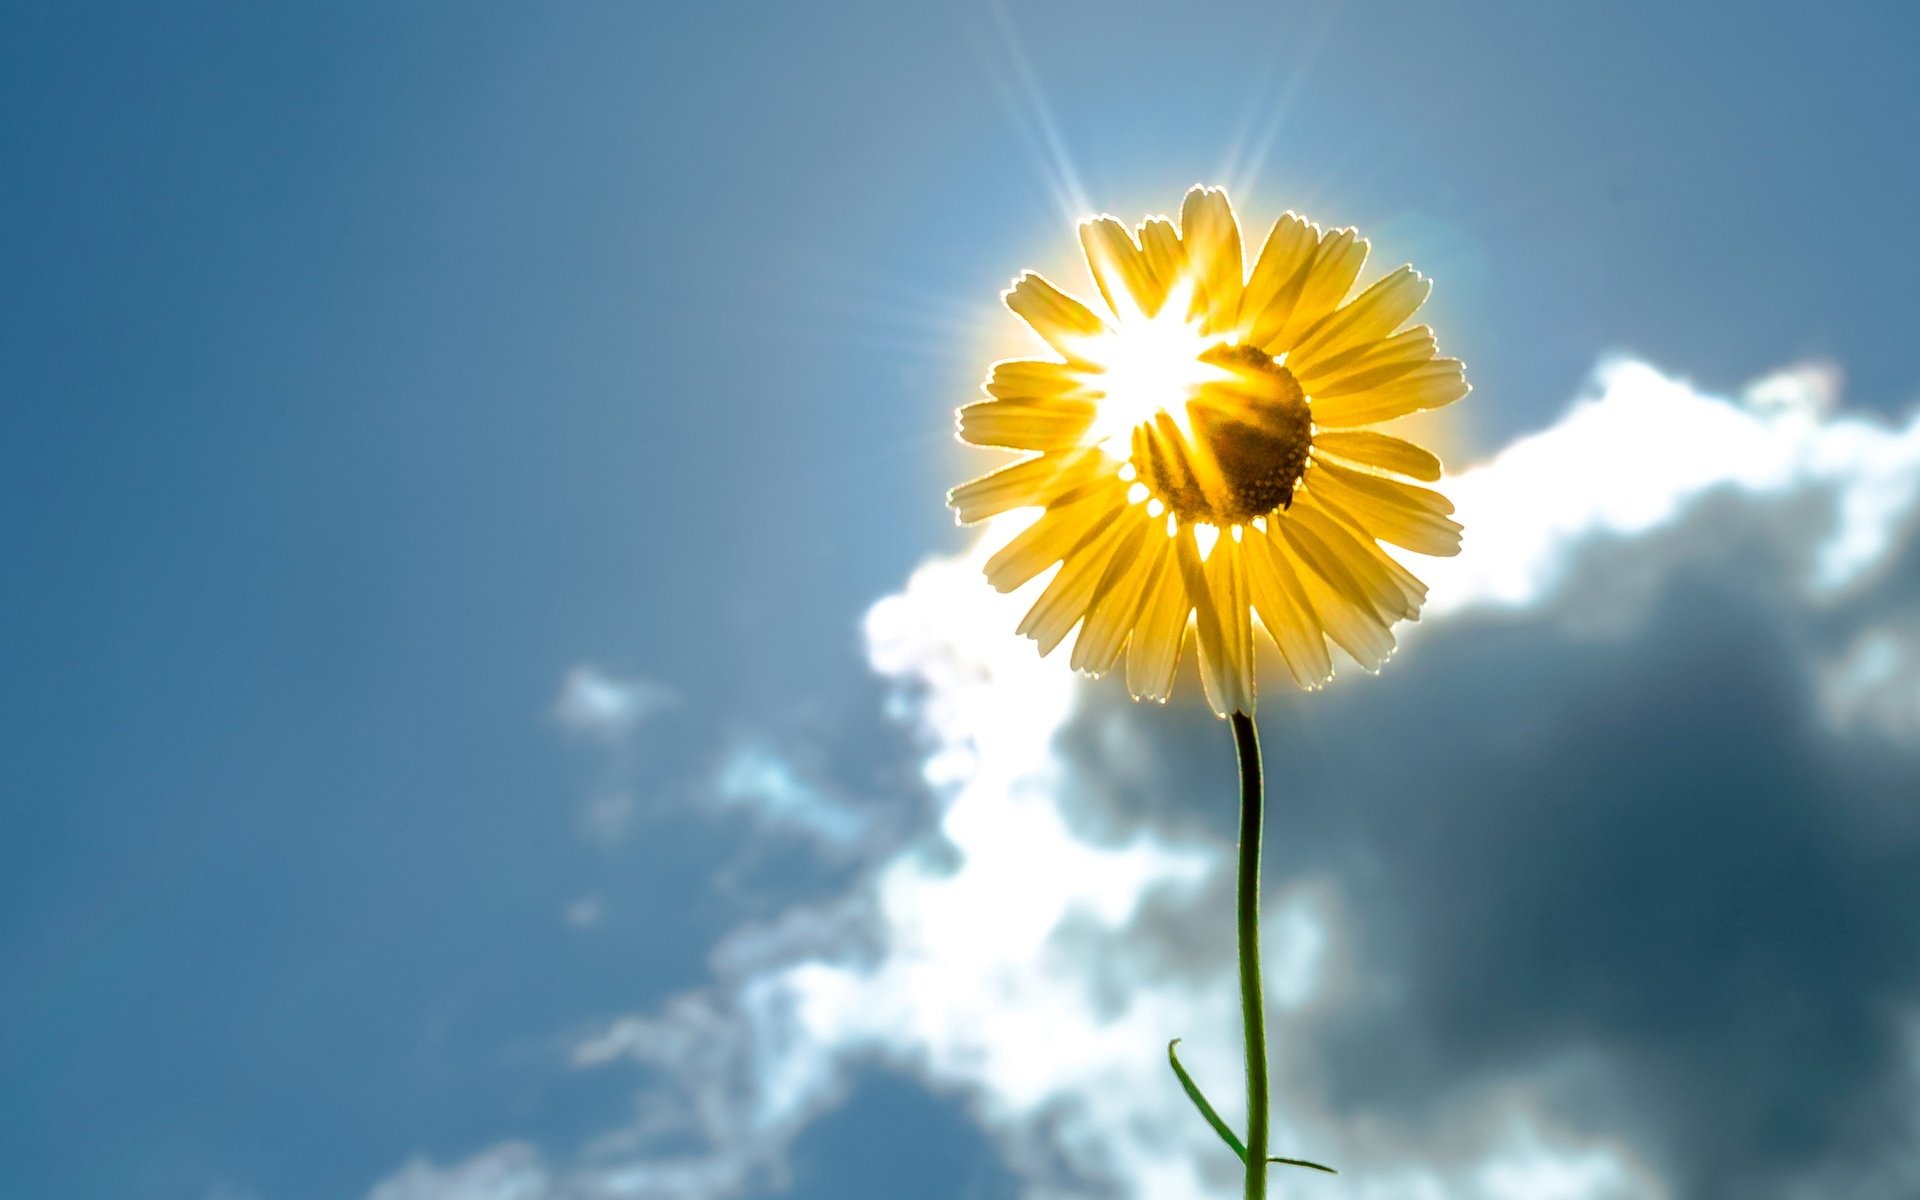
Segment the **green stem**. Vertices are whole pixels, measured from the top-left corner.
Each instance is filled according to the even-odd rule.
[[[1237,711],[1231,717],[1239,765],[1241,801],[1237,899],[1238,956],[1246,1059],[1248,1124],[1245,1142],[1245,1200],[1264,1200],[1268,1141],[1268,1078],[1258,924],[1260,901],[1261,829],[1263,790],[1257,729],[1251,716]]]

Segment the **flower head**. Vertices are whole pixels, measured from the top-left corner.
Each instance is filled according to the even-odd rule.
[[[959,436],[972,444],[1027,452],[1023,459],[952,490],[948,501],[965,524],[1024,507],[1043,511],[985,565],[992,586],[1007,592],[1061,564],[1019,627],[1048,654],[1078,625],[1071,660],[1076,669],[1102,674],[1125,653],[1127,686],[1136,698],[1166,699],[1189,627],[1195,633],[1204,689],[1217,714],[1255,711],[1254,626],[1273,639],[1296,684],[1316,688],[1332,674],[1328,639],[1369,670],[1392,654],[1394,622],[1417,617],[1427,589],[1378,543],[1432,555],[1457,554],[1460,530],[1446,498],[1412,480],[1437,481],[1441,466],[1431,452],[1367,427],[1457,400],[1469,391],[1460,362],[1438,357],[1427,327],[1401,328],[1426,299],[1430,283],[1406,266],[1348,299],[1369,247],[1352,229],[1325,231],[1290,212],[1279,219],[1248,270],[1235,216],[1223,191],[1196,187],[1185,197],[1179,225],[1153,217],[1132,230],[1107,216],[1081,223],[1081,242],[1106,311],[1102,313],[1028,272],[1004,298],[1058,356],[997,362],[983,386],[988,398],[958,410]]]

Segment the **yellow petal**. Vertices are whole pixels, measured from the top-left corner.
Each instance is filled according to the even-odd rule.
[[[1300,688],[1313,689],[1322,686],[1331,675],[1332,667],[1323,629],[1290,564],[1266,536],[1248,532],[1246,543],[1250,599],[1261,621]]]
[[[1370,245],[1351,228],[1331,232],[1323,236],[1303,277],[1296,297],[1289,307],[1284,322],[1270,330],[1263,328],[1254,331],[1249,341],[1268,353],[1277,356],[1290,350],[1312,326],[1338,307],[1360,272]]]
[[[1112,562],[1116,547],[1137,523],[1110,520],[1097,529],[1091,541],[1066,555],[1061,569],[1049,583],[1017,628],[1017,632],[1032,637],[1038,644],[1042,655],[1049,654],[1088,611],[1094,599],[1096,587]]]
[[[1459,553],[1461,527],[1447,516],[1453,508],[1445,498],[1429,490],[1340,467],[1324,460],[1312,458],[1295,503],[1303,491],[1372,537],[1425,554],[1443,556]]]
[[[1280,519],[1299,556],[1329,587],[1345,596],[1364,601],[1385,624],[1418,617],[1419,605],[1400,585],[1397,577],[1387,571],[1338,523],[1304,501]]]
[[[1329,546],[1335,549],[1356,573],[1367,577],[1370,586],[1381,590],[1385,597],[1379,611],[1410,619],[1416,619],[1429,593],[1426,585],[1378,545],[1375,539],[1345,516],[1327,506],[1323,497],[1306,496],[1287,515],[1311,526]]]
[[[1186,273],[1186,257],[1179,237],[1172,224],[1163,218],[1153,218],[1142,223],[1139,230],[1139,241],[1152,278],[1151,306],[1145,309],[1145,315],[1150,317],[1157,314],[1167,294]]]
[[[1112,462],[1097,450],[1088,449],[1059,453],[1048,453],[1007,466],[951,489],[947,499],[961,524],[971,524],[1018,508],[1061,504],[1114,479]]]
[[[1295,519],[1293,513],[1289,512],[1273,519],[1274,529],[1291,554],[1292,561],[1303,568],[1302,574],[1315,577],[1332,592],[1366,609],[1369,613],[1387,620],[1396,619],[1399,613],[1387,618],[1378,611],[1366,586],[1332,548],[1328,546],[1302,521]]]
[[[1373,388],[1340,395],[1313,394],[1312,407],[1314,422],[1325,429],[1370,425],[1450,403],[1470,392],[1461,363],[1452,359],[1438,359],[1404,372],[1391,382]]]
[[[1431,282],[1408,266],[1403,266],[1375,283],[1351,302],[1317,322],[1290,351],[1289,365],[1299,362],[1302,370],[1309,370],[1316,359],[1333,357],[1348,349],[1377,342],[1395,330],[1423,304],[1431,290]]]
[[[1085,340],[1101,333],[1107,327],[1096,314],[1037,274],[1030,272],[1022,275],[1004,297],[1007,306],[1026,321],[1050,346],[1070,360],[1080,361],[1080,348]]]
[[[1117,520],[1130,528],[1113,552],[1106,571],[1096,588],[1090,611],[1075,642],[1070,662],[1074,669],[1100,674],[1112,667],[1140,615],[1141,606],[1156,584],[1160,572],[1165,569],[1171,547],[1158,522],[1150,522],[1136,505]]]
[[[1320,433],[1313,438],[1314,453],[1332,455],[1343,460],[1416,479],[1435,481],[1441,477],[1441,463],[1433,454],[1403,439],[1368,430],[1333,430]]]
[[[1043,451],[1066,450],[1080,444],[1096,415],[1096,404],[1090,400],[1020,398],[983,401],[961,407],[957,415],[958,435],[972,445]]]
[[[1197,187],[1188,192],[1182,207],[1180,235],[1196,285],[1191,314],[1200,317],[1202,332],[1209,334],[1230,332],[1237,317],[1241,298],[1243,272],[1241,240],[1238,225],[1224,190]]]
[[[1085,366],[1040,359],[1010,359],[995,363],[983,388],[988,395],[1002,399],[1027,398],[1090,398],[1094,395]]]
[[[1319,243],[1319,229],[1292,212],[1287,212],[1274,224],[1244,288],[1238,322],[1243,339],[1257,345],[1283,328],[1296,302]]]
[[[1252,715],[1255,710],[1250,606],[1241,543],[1222,533],[1204,564],[1190,529],[1183,529],[1177,543],[1182,575],[1194,607],[1203,688],[1215,713],[1223,717],[1237,711]]]
[[[1060,507],[1049,508],[1035,523],[1019,533],[985,563],[985,576],[992,587],[1004,593],[1016,589],[1055,564],[1079,552],[1105,531],[1106,524],[1125,505],[1124,493],[1113,487]]]
[[[1412,510],[1447,516],[1455,511],[1453,503],[1444,495],[1431,489],[1389,478],[1369,474],[1332,463],[1319,463],[1344,485],[1363,491]]]
[[[1302,586],[1332,640],[1367,671],[1376,671],[1393,653],[1396,642],[1387,626],[1364,601],[1339,593],[1310,570],[1299,573]]]
[[[1431,330],[1425,326],[1415,326],[1382,340],[1351,347],[1340,353],[1318,358],[1313,362],[1289,365],[1304,389],[1314,396],[1344,395],[1381,386],[1432,360],[1437,348]]]
[[[1092,275],[1110,310],[1118,317],[1126,317],[1132,312],[1148,313],[1157,309],[1165,289],[1157,289],[1145,256],[1125,226],[1111,217],[1103,216],[1082,222],[1079,230],[1083,249]]]
[[[1189,616],[1192,610],[1179,570],[1170,566],[1160,572],[1146,600],[1130,641],[1127,653],[1127,684],[1131,694],[1140,699],[1165,700],[1170,693]]]
[[[1176,559],[1188,599],[1192,605],[1203,687],[1209,702],[1220,715],[1227,715],[1219,709],[1226,677],[1233,669],[1222,628],[1222,620],[1206,575],[1205,564],[1201,561],[1193,527],[1182,525],[1175,537]]]
[[[1294,523],[1283,517],[1271,523],[1270,536],[1301,569],[1295,574],[1330,638],[1367,670],[1376,669],[1392,652],[1394,644],[1387,619],[1381,617],[1363,591],[1341,565],[1329,560],[1323,548]]]

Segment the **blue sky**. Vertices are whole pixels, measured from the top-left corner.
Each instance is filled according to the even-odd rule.
[[[1134,1184],[1089,1167],[1080,1131],[1161,1111],[1078,1113],[1071,1084],[1115,1088],[1089,1065],[1062,1064],[1057,1110],[992,1054],[972,1067],[956,1025],[828,1023],[799,1051],[754,1053],[752,995],[789,994],[795,962],[900,964],[888,895],[977,897],[955,812],[1013,823],[993,794],[925,781],[928,755],[967,746],[1048,800],[1091,888],[1031,932],[1109,988],[1107,1010],[1046,974],[1032,1019],[1205,1010],[1231,819],[1224,732],[1197,704],[1143,712],[983,626],[907,642],[870,611],[957,620],[964,571],[908,578],[971,547],[940,501],[976,464],[951,439],[951,416],[1012,324],[997,295],[1024,266],[1071,273],[1072,217],[1171,210],[1190,183],[1225,182],[1253,221],[1289,207],[1372,235],[1379,269],[1410,259],[1437,279],[1430,318],[1477,386],[1458,412],[1449,466],[1481,469],[1482,555],[1383,676],[1262,708],[1300,807],[1276,819],[1275,900],[1349,972],[1302,968],[1294,1122],[1351,1165],[1345,1196],[1437,1178],[1452,1196],[1501,1196],[1526,1156],[1499,1132],[1533,1120],[1571,1195],[1911,1196],[1920,995],[1908,868],[1920,857],[1920,592],[1906,436],[1920,383],[1910,274],[1920,255],[1915,18],[1889,4],[1816,17],[1788,5],[874,5],[144,7],[8,6],[0,43],[0,534],[12,581],[0,610],[0,1159],[21,1196],[244,1199],[578,1197],[645,1167],[651,1196],[892,1196],[910,1163],[942,1164],[926,1196],[1120,1195],[1187,1154],[1185,1141],[1131,1145]],[[732,1158],[649,1113],[680,1108],[701,1076],[674,1045],[711,1046],[740,1084],[711,1104],[767,1119]],[[943,718],[941,662],[1017,673],[1030,743]],[[813,1080],[782,1116],[755,1085],[773,1062]],[[1507,528],[1528,479],[1562,526]],[[1670,500],[1651,515],[1564,495],[1572,487]],[[1675,444],[1715,463],[1702,483],[1672,464]]]

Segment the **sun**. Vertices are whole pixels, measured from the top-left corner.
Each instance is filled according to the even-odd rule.
[[[1131,303],[1124,303],[1107,330],[1086,339],[1078,351],[1090,366],[1090,383],[1097,391],[1097,412],[1086,436],[1117,461],[1126,462],[1132,454],[1131,440],[1134,428],[1153,422],[1164,411],[1184,432],[1192,433],[1187,406],[1207,383],[1223,380],[1227,372],[1203,358],[1210,351],[1225,344],[1221,338],[1207,336],[1200,321],[1188,312],[1192,297],[1192,284],[1182,281],[1155,315],[1148,316]]]

